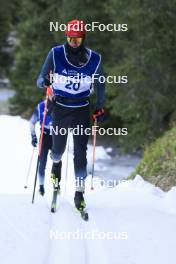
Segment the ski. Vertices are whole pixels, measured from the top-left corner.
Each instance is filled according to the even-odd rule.
[[[57,206],[57,198],[60,193],[60,185],[58,183],[58,178],[52,179],[53,181],[53,195],[51,205],[51,212],[54,213],[56,212]]]
[[[76,207],[75,209],[76,211],[81,217],[84,221],[88,221],[89,220],[89,216],[87,210],[86,209],[80,210],[79,211]]]
[[[83,192],[79,191],[76,191],[75,194],[74,198],[74,202],[76,210],[80,215],[83,220],[88,221],[89,217],[86,209],[86,205],[84,199]]]
[[[58,189],[54,189],[53,194],[51,206],[51,212],[54,213],[56,212],[57,203]]]
[[[86,210],[82,210],[84,211],[80,211],[81,218],[85,221],[88,221],[89,220],[89,216]]]

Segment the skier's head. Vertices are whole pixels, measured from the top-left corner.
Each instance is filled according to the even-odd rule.
[[[67,37],[67,42],[71,48],[75,49],[79,47],[83,44],[85,37],[85,26],[83,21],[74,19],[76,20],[69,21],[67,25],[67,27],[65,33]]]

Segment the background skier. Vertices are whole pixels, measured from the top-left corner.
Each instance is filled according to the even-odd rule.
[[[39,193],[43,196],[45,192],[44,184],[45,178],[45,171],[47,160],[49,150],[51,150],[52,146],[52,136],[50,133],[50,127],[52,124],[52,120],[47,108],[47,112],[44,127],[44,131],[42,143],[42,147],[40,157],[38,172],[39,188]],[[36,135],[35,126],[37,122],[40,122],[40,128],[41,128],[43,120],[44,111],[45,105],[45,101],[43,101],[38,104],[33,113],[30,120],[30,130],[32,139],[31,144],[32,142],[33,147],[37,147],[38,140]],[[58,164],[53,164],[52,169],[51,175],[52,179],[54,185],[57,177],[57,183],[57,187],[60,191],[59,181],[60,182],[61,175],[60,171],[61,167],[61,162]]]

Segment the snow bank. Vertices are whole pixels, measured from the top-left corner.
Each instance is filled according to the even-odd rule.
[[[176,240],[175,236],[176,224],[176,188],[172,188],[169,192],[165,193],[161,190],[151,184],[144,181],[139,174],[134,180],[122,182],[114,188],[97,188],[91,192],[88,184],[85,197],[90,218],[89,222],[84,222],[75,212],[73,208],[73,189],[69,189],[62,180],[62,194],[59,200],[59,207],[54,215],[50,213],[51,191],[51,184],[48,178],[46,181],[47,190],[44,198],[36,194],[35,204],[31,205],[31,197],[33,182],[33,177],[35,173],[35,162],[33,162],[29,183],[29,188],[25,191],[24,186],[25,178],[32,150],[30,143],[29,123],[19,117],[0,116],[0,129],[1,133],[0,142],[0,157],[1,163],[0,176],[0,258],[2,264],[26,264],[30,263],[39,264],[72,264],[76,263],[87,264],[149,264],[156,264],[175,263],[175,250]],[[70,143],[69,156],[69,182],[73,177],[72,153]],[[100,158],[107,158],[105,149],[100,148]],[[67,152],[64,158],[64,165],[67,161]],[[49,159],[48,174],[50,170],[51,161]],[[35,161],[37,156],[37,151],[35,154]],[[90,178],[86,181],[89,182]]]

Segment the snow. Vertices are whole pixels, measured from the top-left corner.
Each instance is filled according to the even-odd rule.
[[[5,89],[0,89],[0,101],[5,101],[11,97],[14,96],[15,92],[13,90]]]
[[[54,215],[50,213],[51,192],[52,188],[49,177],[46,177],[46,196],[40,197],[36,191],[35,203],[31,205],[32,192],[37,155],[37,151],[35,151],[27,189],[23,189],[32,152],[31,141],[28,122],[18,117],[0,116],[0,129],[1,133],[0,142],[0,159],[1,163],[0,176],[0,260],[1,264],[27,264],[31,263],[38,264],[72,264],[76,263],[87,264],[156,264],[175,263],[176,227],[176,186],[166,193],[142,179],[141,175],[137,175],[134,180],[124,181],[112,189],[101,186],[96,180],[95,190],[90,192],[90,176],[88,176],[85,197],[90,218],[89,222],[84,222],[76,212],[73,207],[74,184],[72,154],[72,141],[70,136],[69,148],[64,155],[62,181],[62,193],[59,199],[59,207]],[[97,159],[105,161],[110,158],[104,147],[99,147],[97,153]],[[91,163],[92,146],[88,147],[88,158]],[[51,162],[48,158],[47,174],[48,176],[51,168]],[[67,158],[68,162],[67,181],[65,179]]]

